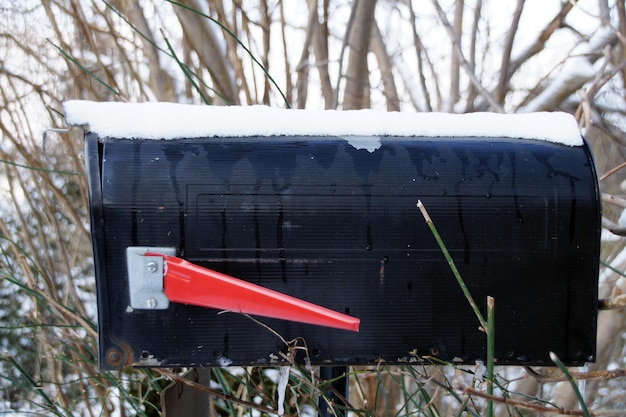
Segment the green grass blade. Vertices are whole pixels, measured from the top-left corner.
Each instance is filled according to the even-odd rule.
[[[51,173],[63,175],[74,176],[78,176],[82,174],[70,171],[66,171],[50,169],[43,168],[20,164],[9,160],[0,159],[0,163],[2,163],[13,166],[18,168],[22,168],[34,171],[46,173]]]
[[[184,63],[180,61],[167,37],[162,32],[164,40],[171,55],[185,76],[192,85],[194,89],[198,92],[204,104],[210,104],[209,101],[193,78],[191,73],[188,68]]]
[[[127,17],[108,2],[104,0],[104,4],[121,19],[136,33],[159,51],[175,60],[184,73],[186,78],[192,81],[192,85],[198,90],[196,82],[191,79],[192,77],[198,80],[201,85],[212,92],[226,102],[230,102],[226,98],[216,90],[204,82],[199,75],[189,69],[189,67],[180,60],[178,58],[171,46],[164,36],[168,49],[165,49],[160,46],[151,38],[144,33],[131,22]],[[201,95],[203,102],[207,103],[208,101],[205,97]]]
[[[241,46],[248,55],[261,70],[278,91],[287,107],[290,107],[289,103],[285,95],[281,89],[265,67],[254,55],[250,49],[228,28],[226,26],[210,16],[182,3],[172,0],[167,0],[168,3],[182,8],[205,18],[216,24],[226,33],[235,40],[238,45]]]
[[[456,279],[458,284],[469,303],[477,318],[483,330],[487,328],[487,322],[478,307],[475,301],[460,274],[452,258],[429,215],[421,201],[418,200],[417,206],[420,211],[439,246],[441,251],[445,258],[452,272]]]
[[[99,77],[93,72],[88,70],[87,68],[82,65],[74,58],[66,52],[59,46],[51,42],[50,42],[54,48],[58,50],[63,56],[75,65],[82,71],[87,74],[95,80],[102,85],[116,96],[120,96],[120,93],[115,89]]]
[[[57,410],[57,406],[52,400],[28,373],[12,356],[7,356],[9,357],[5,357],[8,361],[18,372],[24,379],[32,390],[30,391],[36,394],[44,400],[47,410],[55,415],[60,416],[68,415]]]
[[[583,416],[588,417],[592,417],[586,405],[583,397],[574,379],[563,363],[554,352],[550,352],[550,358],[559,368],[563,372],[571,386],[575,394],[580,406]]]

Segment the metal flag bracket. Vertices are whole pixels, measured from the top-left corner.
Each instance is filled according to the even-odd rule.
[[[231,276],[202,267],[175,256],[176,248],[148,247],[128,247],[127,252],[127,261],[129,278],[130,306],[134,309],[167,309],[171,302],[200,306],[214,309],[225,310],[310,324],[353,331],[359,331],[359,319]]]

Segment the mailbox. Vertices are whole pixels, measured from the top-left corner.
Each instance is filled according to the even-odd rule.
[[[486,296],[495,297],[495,354],[498,364],[550,365],[550,350],[571,366],[595,360],[600,221],[600,200],[592,157],[572,117],[561,113],[514,115],[461,115],[287,110],[164,104],[131,104],[72,101],[65,104],[67,123],[84,126],[98,304],[100,367],[264,365],[279,363],[287,348],[281,338],[307,347],[297,351],[296,360],[321,365],[416,363],[431,358],[468,364],[486,357],[486,338],[415,203],[422,200],[475,300],[484,311]]]

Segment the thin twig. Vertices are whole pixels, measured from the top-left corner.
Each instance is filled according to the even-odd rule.
[[[621,309],[626,307],[626,293],[621,295],[617,296],[599,300],[598,308],[601,310],[608,310]]]
[[[626,167],[626,162],[624,162],[622,163],[616,167],[613,168],[601,176],[599,179],[600,182],[604,180],[618,171]]]
[[[602,193],[601,197],[602,201],[602,202],[612,204],[622,208],[626,208],[626,199],[621,198],[616,196],[605,193]]]
[[[173,380],[220,399],[247,407],[256,410],[270,414],[275,414],[276,411],[267,407],[260,406],[248,401],[242,400],[233,396],[227,395],[220,391],[214,390],[204,385],[185,378],[170,370],[162,368],[151,368],[156,372]]]
[[[448,33],[454,48],[458,56],[460,65],[463,68],[471,83],[476,89],[485,99],[491,106],[494,111],[500,113],[504,113],[504,109],[501,105],[481,83],[474,72],[474,70],[467,61],[463,53],[459,37],[448,20],[444,11],[438,1],[432,0],[433,5],[435,8],[444,27]]]
[[[575,379],[588,381],[591,380],[608,380],[626,376],[626,368],[618,368],[618,369],[584,372],[576,372],[570,371],[570,373]],[[566,376],[562,374],[554,375],[544,375],[527,366],[523,367],[528,374],[534,378],[537,382],[542,383],[562,382],[566,380]]]
[[[490,395],[472,388],[465,388],[463,391],[464,394],[478,397],[495,402],[515,407],[546,413],[556,413],[564,415],[584,416],[585,415],[582,410],[570,410],[559,407],[546,407],[523,401],[514,400],[510,398]]]

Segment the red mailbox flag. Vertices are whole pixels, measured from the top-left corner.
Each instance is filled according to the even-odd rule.
[[[163,289],[166,296],[170,301],[174,302],[255,315],[275,318],[353,331],[358,331],[360,322],[358,318],[346,315],[297,298],[238,279],[194,264],[177,257],[155,253],[146,253],[145,256],[162,256],[164,263]]]

